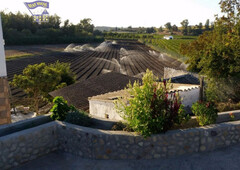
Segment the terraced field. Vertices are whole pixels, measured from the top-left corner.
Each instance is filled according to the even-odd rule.
[[[21,74],[23,70],[26,66],[30,64],[34,64],[43,62],[48,63],[52,63],[58,60],[61,62],[67,62],[71,64],[71,68],[73,72],[77,75],[77,80],[82,81],[99,75],[108,72],[117,72],[128,75],[134,77],[141,77],[146,70],[148,68],[153,71],[155,75],[159,77],[163,77],[164,67],[180,68],[184,68],[184,65],[180,62],[167,56],[158,53],[141,43],[134,41],[120,40],[116,42],[107,41],[109,42],[104,42],[95,48],[92,48],[81,50],[78,49],[82,46],[72,46],[68,48],[68,52],[61,52],[47,55],[39,56],[35,56],[7,61],[7,65],[8,79],[10,82],[13,78],[14,74]],[[13,96],[18,97],[23,97],[26,95],[20,89],[11,87],[11,92]]]

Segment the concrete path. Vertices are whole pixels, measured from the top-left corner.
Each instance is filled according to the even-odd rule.
[[[220,149],[216,151],[203,153],[198,153],[190,155],[182,156],[171,158],[166,159],[150,160],[95,160],[83,159],[77,156],[72,155],[67,153],[55,152],[49,154],[36,160],[30,162],[19,167],[15,168],[15,170],[78,170],[146,170],[184,170],[240,170],[240,144],[226,148]]]

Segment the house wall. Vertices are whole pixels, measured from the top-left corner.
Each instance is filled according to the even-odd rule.
[[[184,91],[180,91],[179,94],[179,95],[182,100],[182,104],[186,107],[191,107],[193,103],[197,102],[199,100],[199,96],[200,88],[194,88],[196,89],[192,89]]]
[[[100,118],[107,118],[111,120],[113,120],[122,121],[123,119],[116,110],[113,101],[95,100],[89,100],[89,114]],[[196,89],[191,89],[179,92],[179,95],[182,101],[182,103],[186,109],[187,114],[188,113],[191,111],[190,109],[193,103],[198,101],[199,97],[199,88],[194,88]],[[169,97],[170,99],[170,94]],[[107,116],[109,117],[106,117]]]
[[[115,106],[113,102],[101,101],[93,100],[89,100],[89,109],[90,115],[91,115],[101,118],[107,118],[111,120],[123,120],[120,116],[116,111]]]

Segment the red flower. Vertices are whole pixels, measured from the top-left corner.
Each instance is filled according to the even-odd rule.
[[[206,104],[207,109],[210,105],[210,102],[209,102],[207,103]]]

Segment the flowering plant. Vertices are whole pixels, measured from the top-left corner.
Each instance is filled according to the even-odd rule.
[[[194,103],[192,106],[192,112],[196,115],[197,119],[197,120],[199,123],[199,125],[204,126],[202,125],[207,125],[215,123],[218,115],[217,114],[218,110],[215,107],[213,103],[209,102],[197,101],[199,102]]]
[[[144,76],[142,81],[142,85],[136,81],[133,85],[129,84],[127,91],[131,97],[127,97],[124,99],[120,99],[116,101],[116,105],[117,110],[128,123],[131,129],[142,134],[145,137],[161,132],[164,132],[171,128],[175,124],[182,124],[183,120],[187,120],[188,116],[186,115],[180,100],[177,94],[173,93],[169,93],[170,87],[170,82],[164,81],[162,83],[158,83],[154,80],[158,80],[153,75],[151,71],[147,70]]]
[[[235,118],[234,114],[231,112],[230,114],[229,112],[230,119],[233,121]]]

